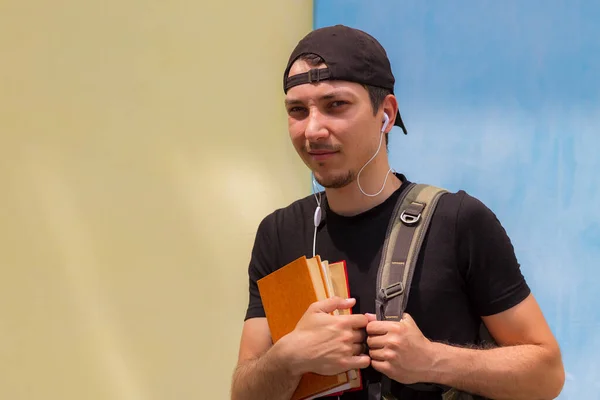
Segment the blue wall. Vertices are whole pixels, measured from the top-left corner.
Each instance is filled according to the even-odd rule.
[[[402,114],[409,132],[406,137],[395,127],[390,138],[390,154],[393,168],[414,180],[443,186],[453,190],[464,189],[484,201],[498,216],[512,238],[525,275],[562,347],[567,373],[567,381],[560,399],[600,399],[600,26],[600,1],[485,1],[315,0],[315,28],[340,23],[366,30],[382,42],[390,57],[397,81],[396,89]]]

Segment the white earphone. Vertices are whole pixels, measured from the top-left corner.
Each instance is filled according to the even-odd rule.
[[[387,127],[388,123],[389,125],[389,120],[390,120],[388,115],[386,114],[388,113],[384,113],[384,122],[381,131],[383,133]]]

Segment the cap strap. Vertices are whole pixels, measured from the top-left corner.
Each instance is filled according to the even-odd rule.
[[[308,72],[295,75],[287,78],[285,88],[286,92],[292,87],[307,83],[316,83],[320,81],[330,79],[331,74],[328,68],[312,68]]]

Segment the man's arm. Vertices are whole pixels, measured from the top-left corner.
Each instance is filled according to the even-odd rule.
[[[281,361],[283,359],[281,346],[277,345],[273,346],[268,325],[266,318],[251,318],[244,322],[241,338],[238,362],[234,374],[232,384],[232,400],[261,399],[286,400],[290,399],[300,380],[300,376],[294,376],[287,365]]]
[[[290,371],[289,366],[282,362],[281,347],[277,344],[273,346],[268,325],[266,318],[251,318],[244,322],[242,333],[237,367],[233,375],[231,395],[231,400],[286,400],[290,399],[298,384],[301,376],[296,376]]]
[[[263,318],[248,319],[244,324],[240,348],[239,363],[233,378],[232,395],[233,400],[253,399],[286,400],[290,399],[304,373],[311,372],[323,375],[335,375],[352,369],[365,368],[370,364],[370,358],[364,353],[365,328],[368,322],[367,317],[359,314],[351,315],[332,315],[333,311],[348,309],[355,305],[355,299],[345,299],[338,297],[333,297],[311,304],[298,323],[293,331],[280,338],[273,346],[267,320]]]
[[[519,304],[505,311],[484,319],[489,331],[501,347],[482,349],[463,348],[429,341],[422,333],[410,315],[405,314],[400,322],[377,321],[375,315],[368,315],[370,321],[367,328],[372,365],[376,370],[401,383],[410,384],[420,382],[436,383],[493,399],[538,399],[552,399],[558,396],[564,384],[564,373],[559,348],[534,298],[532,294]]]
[[[565,376],[559,347],[533,295],[529,295],[525,300],[518,305],[496,315],[484,317],[484,321],[490,332],[501,347],[481,350],[455,347],[433,342],[433,350],[436,355],[430,378],[431,381],[494,399],[555,399],[563,388]]]

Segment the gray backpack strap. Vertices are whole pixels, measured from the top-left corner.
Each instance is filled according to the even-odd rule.
[[[378,272],[376,294],[376,314],[378,320],[389,321],[400,321],[408,303],[408,297],[415,267],[424,238],[439,199],[447,190],[432,186],[413,183],[398,200],[390,221],[382,253],[381,261]],[[387,376],[382,376],[381,387],[381,399],[395,399],[391,392],[391,381]],[[410,385],[418,390],[431,391],[437,391],[441,390],[440,386],[425,384]]]
[[[407,188],[405,196],[399,199],[388,228],[377,279],[376,298],[376,312],[378,320],[395,321],[400,321],[407,305],[409,292],[414,270],[425,235],[438,201],[442,194],[446,193],[446,190],[432,186],[420,184],[411,184],[411,187]]]

